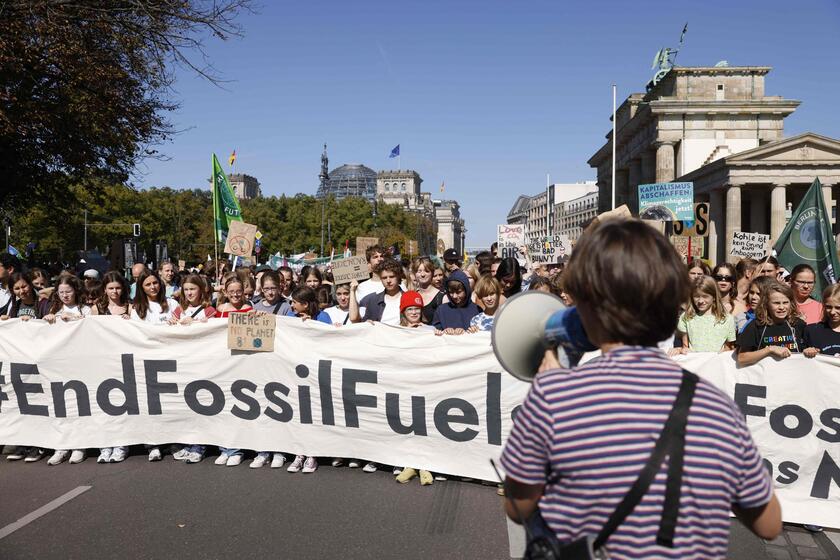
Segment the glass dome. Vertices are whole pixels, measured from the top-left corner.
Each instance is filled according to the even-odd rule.
[[[360,164],[345,164],[329,172],[329,177],[326,182],[324,192],[319,188],[317,197],[332,195],[337,199],[354,196],[374,200],[376,191],[376,183],[377,173],[372,169]]]

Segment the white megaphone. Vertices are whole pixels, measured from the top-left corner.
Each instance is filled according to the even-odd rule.
[[[521,380],[530,382],[536,374],[547,349],[557,349],[559,362],[565,367],[574,367],[584,353],[598,349],[588,339],[576,308],[566,306],[560,298],[548,293],[537,291],[526,291],[509,298],[498,311],[492,329],[492,344],[496,357],[505,370]]]

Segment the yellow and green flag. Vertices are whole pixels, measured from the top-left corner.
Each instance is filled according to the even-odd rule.
[[[237,199],[228,179],[221,166],[215,154],[213,154],[212,159],[213,170],[212,179],[212,184],[214,224],[215,233],[217,242],[224,243],[231,221],[242,221],[242,213]]]

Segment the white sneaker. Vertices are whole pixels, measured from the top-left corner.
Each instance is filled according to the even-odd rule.
[[[226,465],[230,455],[223,453],[222,453],[215,459],[214,464],[220,466]]]
[[[106,463],[110,462],[110,459],[113,452],[113,448],[102,448],[99,455],[97,459],[97,463]]]
[[[234,467],[240,465],[242,461],[242,455],[237,453],[238,454],[233,454],[229,456],[226,462],[226,466],[230,467]]]
[[[356,459],[350,459],[348,462],[348,467],[352,469],[353,468],[359,468],[361,465],[360,461]]]
[[[76,449],[71,452],[69,463],[72,464],[77,464],[82,462],[86,459],[86,454],[85,450],[81,449]]]
[[[372,473],[377,471],[378,467],[378,465],[374,462],[369,462],[363,467],[363,471],[367,473]]]
[[[273,469],[278,468],[282,468],[286,461],[286,457],[281,453],[274,453],[270,466]]]
[[[52,466],[57,465],[63,462],[67,459],[70,454],[70,450],[55,450],[55,451],[48,461],[48,465]]]
[[[317,460],[313,457],[307,457],[304,463],[302,470],[303,473],[311,473],[317,470],[318,465]]]
[[[19,446],[5,458],[9,461],[18,461],[24,459],[27,455],[27,448],[23,446]]]
[[[123,462],[126,458],[128,454],[128,448],[123,446],[117,446],[119,447],[114,447],[110,457],[110,463],[118,463]]]
[[[393,475],[396,476],[402,473],[403,469],[404,468],[398,467],[394,467],[393,471]]]
[[[150,462],[161,461],[162,459],[162,454],[161,450],[157,447],[153,447],[149,450],[148,459]]]
[[[264,466],[268,463],[269,455],[267,452],[261,452],[251,461],[250,468],[256,469]]]
[[[186,446],[173,454],[173,459],[177,461],[181,461],[186,460],[190,452],[188,447]]]
[[[29,450],[29,452],[23,462],[29,463],[36,462],[40,460],[45,457],[46,453],[44,449],[34,447]]]
[[[294,460],[287,469],[287,472],[293,473],[297,473],[302,469],[304,461],[304,455],[297,455]]]
[[[203,453],[198,452],[194,451],[190,451],[188,455],[184,462],[188,464],[194,464],[198,463],[202,461],[204,457]]]
[[[336,458],[331,462],[332,467],[342,467],[344,464],[344,460],[341,458]]]

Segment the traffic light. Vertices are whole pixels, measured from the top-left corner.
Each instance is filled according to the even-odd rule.
[[[138,223],[134,223],[133,226],[133,233],[134,237],[139,237],[140,235],[140,224]]]

